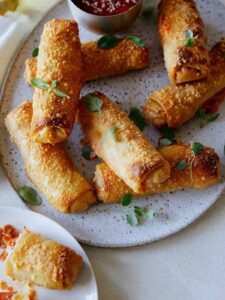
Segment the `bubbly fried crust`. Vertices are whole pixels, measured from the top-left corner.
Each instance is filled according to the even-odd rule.
[[[32,135],[36,142],[55,144],[67,138],[70,134],[73,127],[75,116],[76,106],[83,81],[83,66],[80,42],[77,24],[73,21],[69,20],[54,19],[45,24],[39,47],[39,53],[37,61],[37,72],[36,77],[40,78],[51,85],[52,81],[57,81],[59,85],[57,89],[64,92],[69,95],[69,98],[57,96],[54,92],[50,92],[46,90],[35,88],[33,102]]]
[[[208,76],[209,74],[209,56],[205,44],[205,39],[204,26],[194,1],[192,0],[162,0],[159,5],[158,30],[161,43],[164,53],[165,62],[169,77],[174,83],[181,83],[199,80]],[[184,31],[188,29],[191,30],[196,38],[194,45],[185,48]]]
[[[58,210],[65,213],[70,213],[81,212],[87,209],[96,199],[91,186],[86,180],[76,169],[65,151],[58,145],[43,144],[37,143],[32,139],[30,132],[30,127],[32,115],[32,104],[26,101],[7,115],[5,123],[11,137],[18,147],[20,151],[24,164],[27,175],[34,184],[47,198],[50,203]]]
[[[83,260],[81,256],[76,254],[75,251],[50,239],[45,238],[40,235],[32,233],[25,229],[20,235],[14,248],[6,260],[4,266],[4,270],[6,275],[18,280],[27,282],[51,289],[57,289],[59,290],[72,288],[73,283],[76,279],[83,264]]]
[[[210,78],[198,82],[188,83],[181,85],[170,84],[163,88],[151,94],[150,94],[144,107],[144,113],[147,121],[157,126],[162,126],[167,125],[170,127],[177,128],[192,118],[195,114],[196,110],[217,93],[221,91],[225,86],[225,61],[224,57],[225,47],[225,39],[223,39],[210,50],[211,68],[211,74]]]
[[[144,136],[144,135],[118,106],[110,100],[104,95],[99,92],[95,92],[94,95],[101,99],[103,104],[100,110],[96,112],[90,111],[86,108],[85,97],[79,101],[77,119],[85,135],[86,139],[97,155],[99,157],[105,161],[116,174],[120,177],[133,189],[138,192],[142,192],[142,186],[147,182],[151,184],[165,181],[169,177],[170,171],[169,165]]]
[[[145,195],[178,190],[185,188],[191,188],[202,189],[219,182],[220,176],[219,158],[213,149],[209,148],[205,148],[200,154],[194,156],[189,145],[171,145],[173,146],[162,147],[158,149],[161,155],[169,162],[171,169],[171,175],[169,179],[163,183],[157,185],[145,187]],[[136,193],[124,183],[124,181],[115,175],[105,163],[101,163],[96,166],[95,177],[94,176],[95,187],[98,199],[106,203],[115,203],[120,202],[122,196],[126,194],[131,194],[135,197],[141,196]],[[186,168],[183,170],[177,169],[176,164],[182,160],[186,160]]]
[[[97,41],[88,42],[81,45],[81,50],[83,55],[84,69],[84,80],[85,82],[97,79],[118,75],[126,73],[131,70],[136,70],[145,68],[149,66],[149,52],[148,48],[144,47],[140,47],[136,45],[132,42],[128,40],[124,39],[118,45],[111,49],[102,49],[97,46]],[[25,63],[26,67],[24,75],[26,81],[30,84],[31,79],[36,77],[37,58],[28,58]]]
[[[133,43],[134,42],[124,39],[114,48],[108,50],[99,48],[96,41],[89,42],[82,45],[82,50],[84,62],[84,76],[86,81],[113,76],[126,73],[131,70],[136,70],[145,68],[149,66],[149,52],[147,48],[138,46]]]

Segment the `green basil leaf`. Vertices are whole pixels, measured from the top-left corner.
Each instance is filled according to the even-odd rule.
[[[176,168],[182,170],[184,170],[186,167],[186,160],[181,160],[176,163]]]
[[[114,35],[112,34],[107,34],[105,35],[99,39],[97,44],[99,48],[105,49],[109,49],[114,48],[119,42],[121,40]]]
[[[175,130],[175,129],[169,127],[166,127],[162,128],[162,133],[163,137],[171,140],[175,138],[176,131]]]
[[[141,38],[133,36],[128,36],[127,39],[131,41],[136,45],[140,47],[144,47],[145,46],[145,42],[143,38]]]
[[[110,131],[112,135],[114,141],[116,142],[117,140],[116,131],[116,127],[114,126],[110,128]]]
[[[142,15],[147,17],[151,15],[152,14],[154,10],[154,6],[151,5],[153,4],[149,1],[145,1],[142,9]]]
[[[103,103],[103,101],[97,96],[93,94],[88,94],[84,97],[85,101],[85,105],[87,109],[88,110],[94,112],[100,111],[102,107]]]
[[[18,192],[19,196],[26,202],[32,205],[41,205],[42,201],[42,200],[37,191],[30,187],[26,186],[21,186]]]
[[[200,119],[204,119],[206,117],[206,113],[202,110],[201,109],[197,109],[196,114],[196,116]]]
[[[171,140],[167,138],[164,138],[160,139],[160,144],[159,142],[160,146],[168,146],[174,144],[175,141],[173,140]]]
[[[196,112],[196,116],[200,119],[200,128],[202,128],[209,123],[214,121],[219,117],[219,113],[206,114],[203,110],[198,109]]]
[[[31,80],[31,84],[35,87],[39,89],[45,90],[49,88],[49,84],[40,78],[32,78]]]
[[[184,47],[189,47],[194,45],[195,43],[195,39],[194,38],[190,38],[185,42]]]
[[[53,89],[53,91],[56,96],[70,98],[70,96],[66,93],[57,89]]]
[[[186,29],[184,32],[185,38],[188,39],[195,37],[194,36],[193,31],[189,29]]]
[[[146,125],[147,125],[144,117],[142,112],[137,108],[135,107],[131,107],[129,114],[129,117],[140,130],[143,131]]]
[[[126,214],[126,219],[128,224],[132,226],[137,226],[138,224],[138,220],[135,215],[128,214],[127,216]]]
[[[52,88],[55,88],[59,86],[59,82],[55,80],[53,80],[52,83]]]
[[[141,207],[137,206],[134,206],[134,212],[137,218],[139,218],[140,216],[140,218],[144,217],[146,212],[146,208]]]
[[[201,144],[197,142],[193,142],[192,144],[191,142],[191,148],[195,155],[196,154],[200,154],[205,147]]]
[[[156,212],[152,210],[147,210],[145,214],[145,217],[149,219],[151,219],[155,218],[156,214]]]
[[[86,147],[85,145],[82,149],[82,155],[86,160],[90,160],[91,152],[92,152],[92,148],[88,145]]]
[[[124,195],[121,199],[121,204],[124,206],[128,206],[130,203],[131,205],[131,203],[133,199],[132,200],[132,195],[131,194],[128,194]]]
[[[32,53],[32,57],[37,57],[39,53],[39,48],[35,48]]]

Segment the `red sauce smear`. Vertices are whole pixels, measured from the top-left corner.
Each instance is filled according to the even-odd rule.
[[[201,108],[207,113],[214,113],[218,111],[219,104],[224,100],[225,96],[225,88],[216,94],[211,98],[204,103]]]
[[[107,16],[119,14],[124,12],[128,10],[134,6],[140,0],[73,0],[73,2],[83,10],[89,13],[102,16]]]
[[[6,225],[2,228],[0,228],[0,248],[4,250],[1,254],[0,252],[0,260],[5,260],[7,256],[7,252],[5,250],[7,247],[8,246],[12,248],[14,247],[17,239],[19,235],[19,231],[11,225]]]
[[[14,293],[5,292],[1,292],[0,295],[0,300],[11,300],[14,294]]]

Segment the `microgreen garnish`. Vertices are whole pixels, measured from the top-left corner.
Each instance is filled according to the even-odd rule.
[[[43,80],[39,78],[32,78],[31,80],[31,84],[35,87],[39,89],[41,89],[45,90],[49,88],[49,84]]]
[[[159,145],[162,146],[167,146],[177,143],[176,138],[175,140],[175,135],[176,133],[174,129],[169,127],[164,127],[162,130],[162,137],[159,142]]]
[[[122,39],[119,38],[112,34],[106,34],[99,39],[97,43],[98,47],[102,49],[110,49],[115,47]],[[127,36],[125,39],[132,41],[134,44],[140,47],[144,47],[145,46],[145,42],[143,38],[141,38],[133,36]]]
[[[133,36],[128,36],[127,39],[128,40],[132,41],[134,44],[140,47],[144,47],[145,46],[145,42],[143,38],[141,38]]]
[[[101,110],[103,103],[103,102],[97,95],[93,94],[88,94],[84,97],[85,101],[85,105],[87,109],[88,110],[92,112],[96,112]]]
[[[31,80],[31,84],[35,87],[39,89],[46,90],[48,90],[48,93],[52,92],[56,95],[60,97],[63,97],[70,98],[70,96],[64,92],[57,89],[55,88],[59,86],[59,83],[57,81],[53,80],[50,86],[50,84],[49,84],[45,81],[40,78],[32,78]]]
[[[189,47],[194,45],[196,40],[198,37],[199,36],[194,36],[194,34],[192,30],[188,29],[187,28],[184,32],[184,35],[185,37],[181,39],[185,41],[184,46],[185,47]]]
[[[176,168],[180,170],[184,170],[186,167],[186,160],[181,160],[176,163]]]
[[[191,149],[194,154],[200,154],[205,147],[201,144],[197,142],[192,142],[191,145]]]
[[[131,107],[129,114],[129,117],[140,130],[143,131],[146,125],[146,122],[144,117],[142,113],[139,109],[135,107]]]
[[[92,150],[90,146],[88,145],[87,145],[83,147],[82,150],[82,156],[87,160],[91,160],[91,154]]]
[[[119,43],[120,39],[114,35],[112,34],[107,34],[103,36],[99,39],[97,44],[99,48],[105,49],[109,49],[113,48]]]
[[[39,53],[39,48],[35,48],[32,53],[32,57],[37,57]]]
[[[30,187],[26,186],[21,186],[18,192],[19,196],[26,202],[32,205],[41,205],[42,201],[42,200],[37,191]]]
[[[129,215],[126,215],[126,219],[128,224],[132,226],[137,226],[138,225],[138,221],[135,215],[131,214],[127,214]]]
[[[169,127],[165,127],[163,128],[162,129],[162,133],[163,137],[169,139],[174,139],[175,137],[175,133],[176,135],[175,129]]]
[[[110,131],[112,135],[114,141],[116,142],[117,140],[116,131],[116,127],[114,126],[110,128]]]
[[[151,3],[150,1],[145,1],[142,9],[142,15],[147,17],[151,15],[153,13],[154,9],[154,8]]]
[[[124,195],[121,199],[121,204],[124,206],[129,206],[127,205],[131,204],[132,200],[132,195],[131,194],[128,194]]]
[[[155,217],[156,215],[156,214],[153,210],[149,210],[146,208],[145,208],[138,206],[134,206],[134,213],[132,214],[128,214],[126,217],[128,224],[132,226],[136,226],[142,222],[142,220],[147,219],[151,219]]]
[[[197,117],[200,121],[200,128],[202,128],[207,124],[214,121],[219,117],[219,113],[210,113],[208,114],[203,111],[204,110],[199,109],[196,111],[196,115]]]
[[[162,146],[168,146],[174,144],[174,141],[166,138],[162,138],[161,140],[160,138],[159,145]]]

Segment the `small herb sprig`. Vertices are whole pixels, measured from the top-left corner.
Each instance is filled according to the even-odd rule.
[[[39,53],[39,48],[35,48],[32,53],[32,57],[37,57]]]
[[[34,205],[41,205],[42,201],[41,196],[37,193],[38,192],[31,187],[27,186],[21,186],[19,189],[18,193],[22,200],[29,204]]]
[[[196,116],[200,121],[200,128],[202,128],[209,123],[214,121],[218,118],[220,114],[218,113],[205,113],[203,110],[199,109],[196,112]]]
[[[56,88],[59,86],[59,82],[54,80],[53,80],[51,84],[49,84],[45,81],[40,78],[32,78],[31,80],[31,84],[35,87],[39,89],[46,90],[48,90],[48,94],[52,92],[57,96],[62,97],[70,98],[70,96],[64,92]]]
[[[176,168],[180,170],[184,170],[185,169],[187,164],[186,161],[187,160],[181,160],[177,162],[175,166],[176,166]]]
[[[116,36],[112,34],[106,34],[99,39],[97,43],[98,47],[102,49],[110,49],[116,47],[118,43],[124,39],[125,38],[119,38]],[[125,39],[132,41],[134,44],[140,47],[144,47],[145,46],[145,42],[143,38],[141,38],[133,36],[127,36]]]
[[[133,209],[133,213],[127,214],[126,217],[127,223],[132,226],[136,226],[140,224],[143,220],[148,219],[153,219],[156,215],[155,211],[145,208],[138,206],[134,206]],[[129,206],[132,202],[132,195],[128,194],[125,194],[121,199],[121,204],[124,206]]]
[[[86,109],[89,111],[94,112],[100,111],[102,107],[103,103],[102,99],[100,99],[97,95],[93,94],[89,94],[91,93],[88,94],[84,97]]]
[[[184,47],[189,47],[195,45],[196,40],[198,37],[199,36],[194,36],[194,34],[192,30],[188,29],[187,28],[184,32],[184,38],[181,39],[184,40],[185,44],[184,42]]]
[[[178,143],[177,142],[175,138],[176,132],[173,128],[168,127],[164,127],[162,130],[162,137],[159,142],[159,145],[162,146],[168,146],[174,144]]]
[[[144,117],[142,112],[141,112],[139,108],[135,107],[132,107],[130,108],[129,117],[140,130],[143,131],[146,125],[147,125]]]

